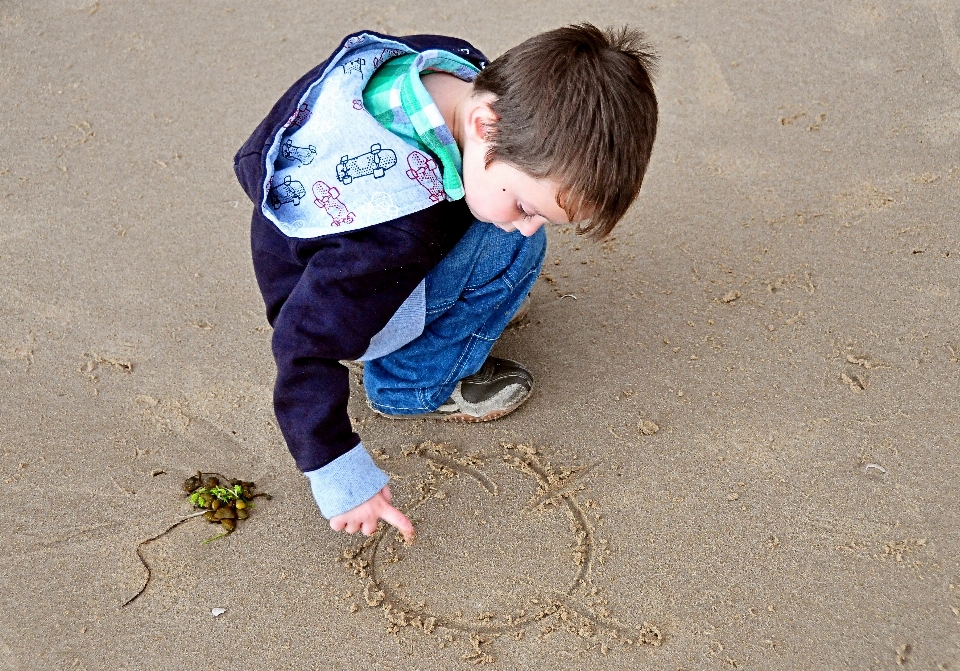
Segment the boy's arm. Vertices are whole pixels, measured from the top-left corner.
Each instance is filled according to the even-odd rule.
[[[367,535],[372,535],[381,519],[398,528],[408,543],[412,543],[415,536],[413,526],[404,514],[390,504],[392,498],[388,485],[389,477],[372,460],[362,444],[358,442],[356,446],[324,466],[304,473],[309,480],[313,496],[324,517],[328,518],[333,530],[345,530],[351,534],[360,531]]]
[[[363,236],[331,240],[320,253],[314,254],[274,320],[273,350],[278,370],[273,400],[279,425],[297,465],[308,477],[314,497],[323,515],[330,520],[378,497],[389,479],[374,463],[351,426],[348,414],[349,372],[338,360],[358,358],[366,350],[373,335],[380,330],[429,269],[416,267],[404,248],[419,246],[415,239],[397,243],[401,268],[363,249]]]
[[[337,526],[339,515],[352,514],[342,528],[351,529],[350,520],[362,515],[361,528],[373,513],[403,530],[412,528],[383,492],[388,476],[373,463],[350,424],[347,409],[349,394],[349,371],[338,361],[360,357],[372,339],[429,271],[459,239],[469,224],[458,208],[446,203],[434,207],[429,218],[420,213],[415,226],[403,219],[325,240],[293,242],[278,233],[268,222],[254,222],[254,265],[274,329],[273,349],[278,371],[273,400],[279,425],[297,465],[309,478],[313,494],[324,516]]]
[[[274,309],[272,348],[278,369],[273,401],[279,425],[298,467],[305,473],[325,467],[360,445],[360,437],[353,432],[347,412],[349,393],[349,372],[339,361],[357,359],[366,351],[373,336],[381,330],[430,269],[432,261],[417,238],[386,223],[349,235],[332,237],[326,240],[300,242],[292,259],[302,259],[295,281]],[[284,267],[294,265],[267,258],[287,251],[288,239],[260,236],[254,250],[260,285],[277,286],[287,277]],[[357,460],[343,463],[343,471],[364,466]],[[272,291],[264,291],[269,307],[275,303]],[[390,249],[390,254],[375,253],[382,248]],[[370,495],[383,488],[383,482]]]

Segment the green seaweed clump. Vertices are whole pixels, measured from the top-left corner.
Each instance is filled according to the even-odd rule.
[[[207,510],[202,516],[211,523],[220,524],[224,532],[204,542],[206,543],[225,536],[235,531],[238,521],[247,519],[254,506],[253,499],[264,496],[268,501],[272,498],[269,494],[257,492],[255,482],[226,478],[219,474],[205,473],[198,471],[184,481],[183,488],[189,495],[189,501],[196,509]]]

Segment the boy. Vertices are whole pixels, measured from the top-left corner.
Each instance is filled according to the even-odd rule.
[[[346,416],[350,380],[341,360],[365,360],[364,385],[371,408],[390,418],[428,418],[452,421],[490,421],[511,412],[528,398],[534,384],[530,373],[518,363],[488,356],[494,342],[521,307],[540,271],[546,246],[543,224],[578,222],[578,231],[598,239],[608,234],[639,193],[656,132],[657,103],[649,74],[655,60],[636,32],[605,33],[586,23],[554,30],[527,40],[488,65],[485,57],[463,40],[435,36],[389,37],[366,31],[349,36],[332,57],[309,72],[284,95],[235,157],[235,173],[254,204],[251,238],[255,271],[273,333],[273,350],[278,368],[274,402],[280,428],[299,468],[307,475],[316,502],[333,529],[372,534],[381,518],[413,540],[412,523],[392,505],[387,476],[370,458]]]

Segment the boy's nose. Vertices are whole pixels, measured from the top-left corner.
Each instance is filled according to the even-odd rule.
[[[513,226],[525,237],[529,237],[536,233],[545,222],[539,218],[533,221],[522,219],[513,222]]]

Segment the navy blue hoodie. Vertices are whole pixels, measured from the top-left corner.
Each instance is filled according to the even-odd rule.
[[[474,220],[463,199],[454,202],[442,201],[419,212],[352,232],[307,239],[287,237],[262,213],[266,152],[280,128],[291,118],[303,93],[324,71],[326,60],[305,74],[287,91],[236,154],[233,164],[237,178],[254,205],[251,228],[251,240],[254,270],[266,307],[266,317],[274,329],[272,347],[277,366],[274,402],[279,426],[298,467],[306,473],[323,467],[360,444],[360,437],[353,431],[347,414],[349,371],[338,361],[356,359],[366,351],[373,336],[378,333],[421,281],[456,244]],[[391,38],[416,50],[439,49],[454,52],[480,68],[487,64],[485,56],[465,41],[456,38],[428,35]],[[353,36],[376,33],[365,31],[346,37],[334,54]]]

